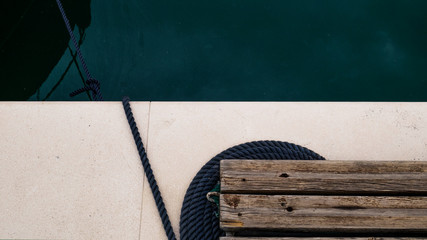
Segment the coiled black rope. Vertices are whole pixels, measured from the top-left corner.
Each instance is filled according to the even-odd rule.
[[[144,170],[145,174],[147,178],[153,195],[156,203],[156,205],[162,221],[164,229],[169,240],[175,240],[176,238],[172,227],[160,192],[148,158],[140,136],[140,134],[134,119],[130,105],[129,101],[130,101],[128,97],[124,97],[122,101],[124,109],[134,140],[137,147]]]
[[[204,165],[194,178],[186,192],[181,211],[180,224],[180,236],[181,240],[215,240],[224,235],[223,231],[219,228],[219,220],[215,215],[215,210],[211,203],[206,199],[206,194],[213,189],[219,180],[219,161],[225,159],[258,159],[281,160],[324,160],[324,157],[308,149],[301,146],[286,142],[276,141],[256,141],[242,144],[235,146],[224,151],[217,155]]]

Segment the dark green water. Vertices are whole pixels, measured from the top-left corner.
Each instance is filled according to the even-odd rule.
[[[123,95],[128,95],[133,100],[229,100],[378,101],[427,101],[427,1],[421,0],[380,1],[376,0],[300,0],[296,1],[274,0],[233,0],[197,1],[183,0],[179,1],[163,0],[92,0],[91,7],[92,22],[86,30],[86,37],[81,48],[93,76],[100,81],[105,100],[120,100]],[[83,86],[79,75],[74,65],[48,100],[87,100],[88,96],[83,94],[73,99],[67,96],[70,92]],[[39,90],[30,100],[43,99],[62,75],[72,56],[67,50]]]

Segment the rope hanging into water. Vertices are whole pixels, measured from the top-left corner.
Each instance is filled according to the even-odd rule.
[[[291,143],[276,141],[256,141],[235,146],[224,151],[217,155],[204,165],[194,178],[186,192],[181,211],[180,222],[180,236],[182,240],[216,240],[225,233],[219,228],[219,220],[215,214],[215,209],[206,197],[206,194],[213,189],[219,180],[219,161],[225,159],[239,159],[300,160],[325,160],[322,156],[306,148]],[[128,97],[124,97],[122,101],[125,113],[147,178],[165,231],[169,240],[176,240],[175,234],[173,229],[151,166],[141,139],[139,131],[133,116]],[[100,83],[91,76],[71,28],[71,27],[60,0],[56,0],[58,6],[87,78],[86,82],[86,86],[71,93],[70,96],[74,96],[87,91],[92,91],[94,100],[102,102],[103,98],[100,89]]]
[[[290,159],[294,160],[303,159],[305,160],[324,159],[323,157],[308,149],[291,143],[275,141],[258,141],[243,144],[233,147],[224,151],[213,158],[197,173],[190,185],[186,193],[181,211],[180,224],[180,235],[182,240],[197,240],[201,239],[210,240],[216,240],[225,233],[220,230],[218,218],[215,215],[215,209],[206,198],[206,194],[213,189],[219,180],[219,161],[223,159]],[[164,229],[169,240],[175,240],[176,238],[159,189],[141,139],[140,134],[133,116],[128,97],[124,97],[122,101],[125,113],[137,147],[143,167],[149,183]],[[100,83],[91,76],[80,50],[60,0],[56,0],[70,36],[75,47],[84,71],[87,77],[86,86],[71,93],[70,97],[88,91],[92,91],[94,100],[102,101],[103,99],[100,89]]]
[[[180,238],[183,240],[215,240],[224,235],[223,231],[219,228],[219,220],[215,215],[215,209],[207,199],[206,194],[213,189],[219,180],[219,161],[225,159],[253,159],[286,160],[324,160],[324,157],[304,147],[290,143],[278,141],[256,141],[238,145],[228,149],[217,155],[204,165],[194,178],[186,192],[181,211],[180,222]],[[165,206],[146,153],[136,124],[133,116],[128,97],[124,97],[122,101],[125,113],[137,147],[143,167],[155,200],[156,204],[164,229],[169,240],[176,240],[175,235],[168,216]]]
[[[225,159],[273,159],[277,160],[281,159],[296,160],[323,160],[324,158],[318,154],[306,148],[291,143],[276,141],[256,141],[235,146],[224,151],[219,154],[206,163],[193,179],[185,195],[184,201],[182,206],[180,220],[180,236],[182,240],[216,240],[225,233],[219,228],[219,220],[215,214],[215,210],[211,203],[206,199],[206,194],[213,189],[219,180],[219,161]],[[122,101],[125,113],[147,178],[165,231],[169,240],[176,240],[176,238],[156,180],[140,136],[140,134],[133,116],[128,97],[124,97]],[[91,76],[71,28],[71,27],[60,0],[56,0],[69,34],[72,40],[82,66],[87,78],[85,86],[71,93],[70,96],[74,96],[87,91],[92,91],[93,99],[97,101],[102,101],[103,99],[100,89],[100,83]]]
[[[81,64],[87,78],[85,87],[82,88],[72,92],[70,95],[72,97],[77,95],[86,91],[91,91],[93,95],[93,99],[96,101],[102,101],[103,99],[102,94],[100,90],[100,84],[98,80],[94,79],[90,73],[83,56],[80,50],[79,46],[72,30],[71,26],[67,17],[64,9],[60,0],[56,0],[57,4],[62,16],[71,39],[75,48]]]

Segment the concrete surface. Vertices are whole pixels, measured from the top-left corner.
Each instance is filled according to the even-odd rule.
[[[166,239],[149,187],[145,182],[139,158],[120,102],[0,102],[0,239]],[[196,173],[208,160],[221,151],[240,143],[256,140],[279,140],[292,142],[310,148],[330,160],[427,160],[427,103],[355,103],[247,102],[243,103],[209,102],[132,102],[133,111],[175,230],[178,235],[180,210],[186,189]]]

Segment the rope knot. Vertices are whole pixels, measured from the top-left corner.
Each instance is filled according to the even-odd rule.
[[[93,78],[86,80],[86,85],[82,88],[76,90],[70,93],[70,97],[73,97],[87,91],[91,91],[93,96],[93,99],[97,101],[98,101],[102,100],[102,96],[100,90],[100,82],[97,80]]]

